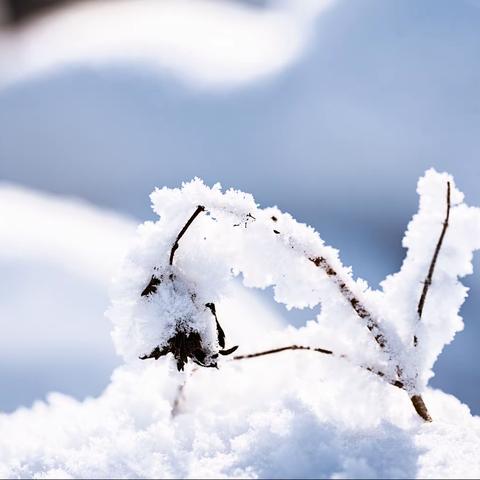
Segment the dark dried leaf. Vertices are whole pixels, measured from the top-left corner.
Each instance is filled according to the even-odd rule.
[[[152,294],[157,292],[157,287],[161,282],[161,280],[154,275],[153,274],[148,284],[143,291],[142,290],[141,296],[148,296]]]
[[[216,308],[214,303],[207,303],[205,306],[210,309],[216,321],[217,335],[219,345],[222,349],[225,348],[225,335],[224,331],[219,322],[216,313]]]
[[[190,357],[194,363],[204,367],[217,367],[216,363],[210,355],[203,348],[200,334],[197,332],[191,332],[187,333],[183,331],[177,331],[173,337],[168,342],[166,346],[161,349],[157,346],[150,354],[139,358],[143,360],[153,358],[157,360],[161,357],[169,353],[172,353],[177,362],[177,369],[182,372],[187,362]]]
[[[224,350],[220,350],[219,353],[224,356],[230,355],[231,354],[235,352],[239,347],[238,345],[233,347],[232,347],[229,349]]]

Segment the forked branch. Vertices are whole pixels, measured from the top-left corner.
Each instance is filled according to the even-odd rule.
[[[387,338],[378,322],[348,286],[346,281],[341,278],[336,271],[323,256],[307,257],[315,266],[321,268],[337,286],[340,292],[356,313],[365,323],[379,347],[388,352]],[[424,285],[418,308],[418,316],[421,318],[429,286],[431,283],[436,263],[448,225],[450,209],[450,182],[447,186],[447,212],[440,237],[437,244]],[[325,349],[294,345],[283,347],[247,355],[237,355],[233,360],[241,360],[255,358],[262,356],[274,354],[290,350],[314,351],[322,354],[335,356],[333,351]],[[173,265],[174,256],[181,239],[198,215],[205,210],[204,206],[199,205],[178,234],[170,252],[169,264]],[[398,379],[390,379],[382,372],[366,366],[359,366],[362,368],[382,378],[388,383],[404,390],[408,390],[403,378],[403,370],[397,364],[396,369]],[[415,394],[410,396],[411,401],[418,415],[426,421],[432,421],[421,395]],[[156,292],[156,287],[160,281],[153,275],[142,295],[148,295]],[[213,304],[205,305],[210,308],[217,322],[217,330],[220,344],[224,347],[223,332],[218,322]],[[274,232],[277,236],[282,234],[276,228]],[[228,349],[228,353],[232,353],[236,348]],[[336,357],[347,359],[344,354]],[[183,386],[178,393],[181,397]],[[273,221],[277,221],[277,217],[271,217]]]

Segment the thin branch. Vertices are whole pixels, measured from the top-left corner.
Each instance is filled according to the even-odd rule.
[[[306,350],[315,351],[329,355],[334,355],[332,351],[320,348],[316,348],[305,346],[292,345],[290,346],[284,347],[258,352],[251,354],[240,355],[234,356],[232,360],[241,360],[255,358],[262,356],[268,355],[290,350]]]
[[[292,346],[278,348],[251,354],[235,356],[232,360],[239,360],[250,359],[291,350],[308,350],[330,355],[336,356],[332,351],[320,348],[316,348],[305,346],[292,345]],[[422,396],[417,394],[410,397],[411,402],[417,414],[426,422],[432,422],[432,419],[424,402]],[[399,380],[389,379],[384,372],[371,368],[373,367],[359,366],[363,369],[378,376],[391,385],[403,390],[406,390],[403,382]],[[345,355],[340,355],[339,358],[348,359]]]
[[[424,282],[422,291],[417,308],[418,320],[421,321],[427,295],[431,284],[436,264],[449,223],[451,204],[451,186],[449,180],[447,183],[446,209],[446,213],[441,232],[436,245],[433,256],[431,260],[427,275]],[[414,346],[417,346],[417,336],[414,336]]]
[[[353,293],[347,285],[346,282],[341,279],[336,271],[335,271],[324,257],[317,257],[308,259],[318,267],[323,269],[327,275],[338,287],[341,293],[350,304],[359,317],[364,320],[369,331],[372,333],[377,344],[384,350],[387,346],[387,342],[386,337],[381,328],[373,316]]]
[[[348,286],[346,282],[341,278],[325,257],[318,256],[316,257],[307,257],[314,265],[324,270],[328,277],[336,284],[340,291],[340,292],[361,319],[365,321],[368,329],[373,335],[376,342],[380,348],[385,349],[387,348],[387,343],[386,336],[382,329],[374,317],[360,301]],[[276,223],[278,220],[276,216],[270,216],[271,220]],[[281,234],[280,230],[274,229],[273,232],[277,235]]]
[[[381,349],[388,350],[387,339],[382,329],[373,316],[349,288],[346,283],[324,257],[308,257],[308,259],[318,267],[323,269],[327,275],[337,286],[344,297],[350,304],[359,317],[365,321],[368,329]],[[421,395],[415,394],[410,398],[415,410],[420,417],[428,422],[432,421]],[[399,380],[388,380],[389,383],[400,388],[407,390],[403,377],[403,369],[397,364],[396,369]],[[450,184],[448,184],[448,205],[450,205]],[[383,372],[372,372],[382,377],[384,376]],[[277,222],[277,217],[271,217],[273,222]],[[275,229],[274,232],[277,235],[281,233]],[[370,371],[373,371],[368,367],[363,367]],[[447,217],[447,225],[448,223],[448,215]],[[447,214],[449,213],[449,208]]]
[[[203,211],[205,211],[205,206],[197,206],[196,210],[188,220],[181,230],[178,234],[174,243],[172,246],[169,259],[169,264],[173,266],[174,255],[179,246],[179,242],[182,237],[198,215]],[[156,275],[152,275],[149,282],[142,292],[140,296],[149,296],[152,294],[157,292],[157,288],[161,281]],[[169,278],[172,279],[172,277]]]
[[[198,369],[198,367],[195,367],[191,370],[189,375],[184,377],[183,382],[178,385],[176,395],[173,402],[171,412],[171,417],[174,418],[180,414],[181,412],[182,403],[185,401],[185,390],[188,380]]]
[[[305,346],[293,345],[255,353],[251,354],[241,355],[232,358],[232,360],[240,360],[256,358],[286,351],[312,351],[335,356],[335,354],[330,350]],[[171,417],[174,418],[181,413],[182,404],[185,400],[185,391],[188,380],[199,368],[194,366],[190,373],[178,387],[172,406]],[[424,402],[420,395],[412,395],[410,399],[415,410],[422,419],[427,422],[431,422],[432,419]],[[374,374],[381,378],[391,385],[403,390],[405,390],[405,386],[401,381],[389,379],[383,372],[374,369],[370,367],[361,366],[359,367]],[[345,355],[340,355],[339,358],[348,359]]]
[[[236,361],[240,360],[256,358],[263,356],[274,354],[286,351],[312,351],[348,360],[348,358],[345,354],[340,355],[336,355],[333,351],[321,348],[317,348],[306,346],[290,345],[292,346],[282,347],[265,351],[250,354],[234,356],[232,360]],[[390,379],[382,372],[371,367],[361,366],[359,367],[378,376],[397,388],[404,389],[404,385],[401,381]]]
[[[174,418],[180,413],[182,401],[184,400],[184,391],[186,386],[187,378],[185,378],[181,384],[177,387],[177,390],[176,395],[173,402],[171,410],[171,418]]]
[[[179,242],[182,237],[193,222],[198,215],[202,212],[205,211],[205,207],[200,205],[197,207],[195,211],[181,230],[177,236],[177,237],[171,249],[169,263],[171,265],[173,265],[173,261],[175,253],[179,246]]]

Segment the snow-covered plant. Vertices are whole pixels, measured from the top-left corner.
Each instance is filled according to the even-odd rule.
[[[231,355],[237,347],[226,349],[225,337],[215,305],[226,295],[235,277],[241,276],[246,287],[264,288],[273,286],[275,300],[286,305],[288,309],[321,306],[321,314],[301,328],[288,327],[283,339],[288,338],[288,344],[279,345],[277,338],[268,350],[226,357],[225,361],[236,361],[289,350],[306,350],[340,358],[375,375],[380,379],[407,392],[418,415],[428,422],[431,418],[421,395],[433,373],[432,368],[443,348],[464,325],[458,313],[468,291],[457,279],[472,272],[472,252],[480,247],[480,209],[468,207],[450,175],[429,170],[417,185],[420,198],[419,210],[410,223],[403,242],[408,251],[400,271],[384,279],[379,290],[372,290],[364,280],[354,279],[351,269],[341,263],[337,250],[326,245],[315,230],[276,208],[260,208],[250,194],[234,190],[223,192],[218,184],[209,189],[199,178],[184,184],[181,189],[158,188],[151,195],[153,209],[161,219],[141,225],[136,243],[117,280],[110,316],[114,323],[114,339],[119,351],[129,361],[161,357],[171,353],[181,371],[189,359],[202,367],[218,367],[222,356]]]

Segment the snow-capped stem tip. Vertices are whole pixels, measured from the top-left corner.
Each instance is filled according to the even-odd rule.
[[[175,241],[171,249],[169,261],[169,265],[173,265],[174,255],[179,246],[179,242],[182,237],[196,218],[201,212],[205,211],[205,206],[199,205],[183,227],[177,236]]]
[[[436,264],[449,223],[451,204],[451,186],[450,181],[447,181],[446,208],[446,213],[441,232],[436,245],[429,267],[427,275],[424,281],[421,295],[418,303],[417,310],[418,320],[421,320],[428,291],[431,284]],[[414,346],[417,346],[417,337],[414,335]]]

